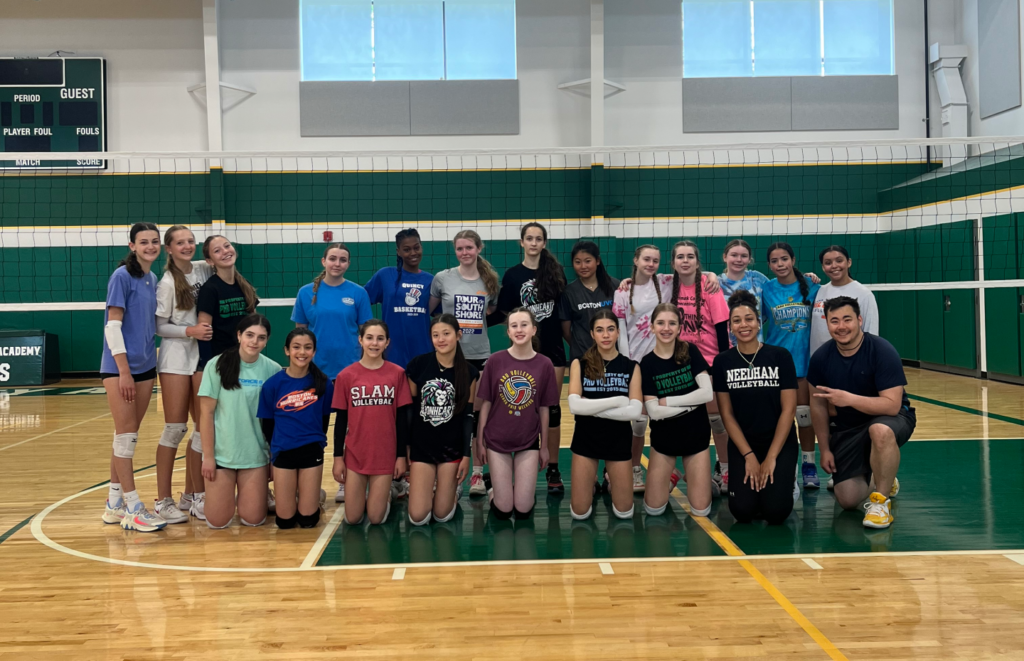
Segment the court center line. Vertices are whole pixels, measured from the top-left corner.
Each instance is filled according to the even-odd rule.
[[[300,566],[301,569],[308,569],[313,567],[319,559],[321,554],[340,525],[344,514],[345,508],[344,503],[340,503],[334,514],[316,541],[307,554]]]
[[[57,429],[21,441],[4,447],[0,447],[0,451],[2,451],[13,448],[44,437],[90,422],[106,417],[109,417],[109,412],[95,417],[85,420]]]
[[[823,570],[823,566],[814,560],[810,558],[802,558],[803,562],[809,567],[815,570]]]
[[[684,510],[722,549],[727,555],[738,559],[739,563],[747,572],[819,646],[834,661],[849,661],[842,652],[782,594],[780,590],[749,561],[743,558],[745,554],[709,517],[693,516],[687,497],[677,486],[670,494]],[[647,457],[642,454],[641,461],[646,468],[648,464]]]

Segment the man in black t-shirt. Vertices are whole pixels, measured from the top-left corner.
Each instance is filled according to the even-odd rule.
[[[833,474],[836,500],[847,510],[857,509],[866,498],[869,502],[863,525],[872,528],[887,528],[893,521],[890,498],[898,493],[899,485],[896,477],[900,461],[900,449],[909,439],[916,425],[916,417],[905,392],[906,380],[899,355],[891,344],[882,338],[863,332],[859,304],[855,298],[840,296],[824,302],[824,313],[832,340],[821,346],[811,358],[807,379],[814,390],[811,405],[812,420],[820,448],[822,468]],[[835,406],[837,414],[830,426],[828,404]]]

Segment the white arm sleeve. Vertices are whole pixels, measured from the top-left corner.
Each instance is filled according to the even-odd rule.
[[[658,400],[649,400],[644,404],[648,415],[652,420],[660,420],[670,418],[687,413],[695,409],[689,406],[678,407],[672,406],[663,406],[658,403]]]
[[[614,409],[623,407],[629,404],[628,398],[624,396],[620,396],[601,399],[585,399],[579,395],[571,394],[568,398],[569,409],[574,415],[595,416],[610,409]]]
[[[710,376],[705,373],[701,373],[696,376],[695,380],[698,386],[698,390],[684,395],[674,396],[666,398],[666,403],[670,406],[676,407],[693,406],[709,403],[713,398],[712,384]]]
[[[619,353],[630,359],[626,319],[619,319],[618,322],[619,329],[618,348]]]
[[[108,347],[112,355],[126,354],[126,349],[122,332],[122,321],[119,320],[115,321],[107,321],[104,329],[104,333]]]
[[[599,413],[597,417],[620,421],[632,421],[641,417],[643,410],[643,404],[638,400],[630,399],[627,406],[615,408]]]
[[[169,317],[156,316],[156,323],[157,335],[163,338],[187,338],[187,327],[170,323]]]

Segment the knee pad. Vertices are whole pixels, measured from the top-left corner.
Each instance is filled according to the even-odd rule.
[[[811,410],[809,405],[798,405],[796,408],[796,419],[798,427],[805,428],[812,427]]]
[[[164,430],[159,441],[160,446],[177,449],[187,433],[187,425],[182,423],[172,423],[170,424],[165,424]]]
[[[549,408],[549,428],[559,427],[561,420],[561,409],[560,404],[556,404],[556,405]]]
[[[225,529],[229,527],[231,522],[231,519],[228,520],[228,522],[221,526],[214,526],[207,518],[206,522],[207,526],[211,529],[219,530],[221,529]]]
[[[452,509],[449,514],[443,517],[439,518],[435,517],[435,520],[440,523],[445,523],[452,520],[454,517],[458,506],[457,503],[453,505]]]
[[[431,514],[429,511],[421,521],[417,521],[412,518],[411,513],[409,516],[409,521],[411,525],[419,527],[425,525],[429,523],[431,519]]]
[[[634,512],[634,506],[630,506],[630,507],[627,511],[623,512],[619,511],[612,503],[612,510],[615,517],[619,519],[632,519]]]
[[[113,438],[113,452],[115,457],[119,458],[132,459],[134,455],[138,437],[138,433],[128,433],[124,434],[115,434]]]
[[[577,514],[572,508],[570,503],[570,511],[571,517],[575,520],[582,521],[590,518],[593,512],[593,506],[590,507],[585,513],[581,514]]]
[[[513,515],[513,511],[506,512],[497,507],[492,500],[490,505],[490,509],[495,518],[502,521],[506,521],[511,519]]]
[[[298,515],[297,513],[290,518],[285,518],[278,516],[276,518],[276,526],[280,529],[291,529],[295,528],[298,524]]]
[[[381,520],[376,525],[382,525],[387,522],[388,517],[390,513],[391,506],[391,502],[389,501],[386,506],[385,512]]]
[[[255,523],[250,523],[240,516],[239,519],[242,525],[249,527],[257,527],[263,525],[265,522],[267,517],[265,515],[259,522]]]
[[[300,528],[313,528],[317,526],[320,520],[320,511],[318,507],[312,514],[304,515],[297,512],[294,516]]]
[[[635,437],[643,437],[647,428],[648,420],[647,416],[643,416],[638,419],[631,422],[632,432]]]
[[[513,511],[514,518],[517,520],[524,520],[529,518],[532,514],[534,508],[532,508],[526,512],[522,512],[514,508]]]
[[[711,503],[706,508],[700,509],[694,508],[691,504],[691,515],[701,517],[706,517],[710,514],[711,508]]]
[[[723,422],[720,414],[715,413],[708,416],[711,428],[714,433],[726,433],[726,428]]]
[[[191,438],[191,449],[195,452],[202,454],[203,450],[200,432],[194,431]]]
[[[644,499],[644,508],[646,513],[651,516],[658,516],[664,514],[667,509],[667,502],[663,505],[657,508],[651,508]]]

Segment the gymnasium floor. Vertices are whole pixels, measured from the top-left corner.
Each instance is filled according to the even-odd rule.
[[[889,531],[867,532],[859,514],[839,512],[829,491],[804,492],[786,526],[736,525],[724,501],[716,502],[708,520],[688,517],[685,493],[675,492],[668,516],[647,518],[639,503],[632,523],[613,519],[607,499],[597,504],[592,522],[571,522],[567,499],[549,499],[539,483],[536,516],[524,525],[489,522],[484,500],[465,499],[453,522],[411,531],[401,502],[385,526],[339,526],[341,510],[331,502],[318,529],[282,531],[270,526],[213,531],[196,521],[153,534],[128,534],[98,521],[107,483],[111,423],[98,382],[64,382],[48,389],[0,389],[0,461],[6,478],[0,496],[0,659],[313,659],[317,658],[602,659],[1024,659],[1024,390],[1017,386],[908,369],[909,391],[918,410],[918,431],[903,453],[895,523]],[[151,502],[156,490],[151,458],[163,421],[155,396],[136,455],[140,493]]]

